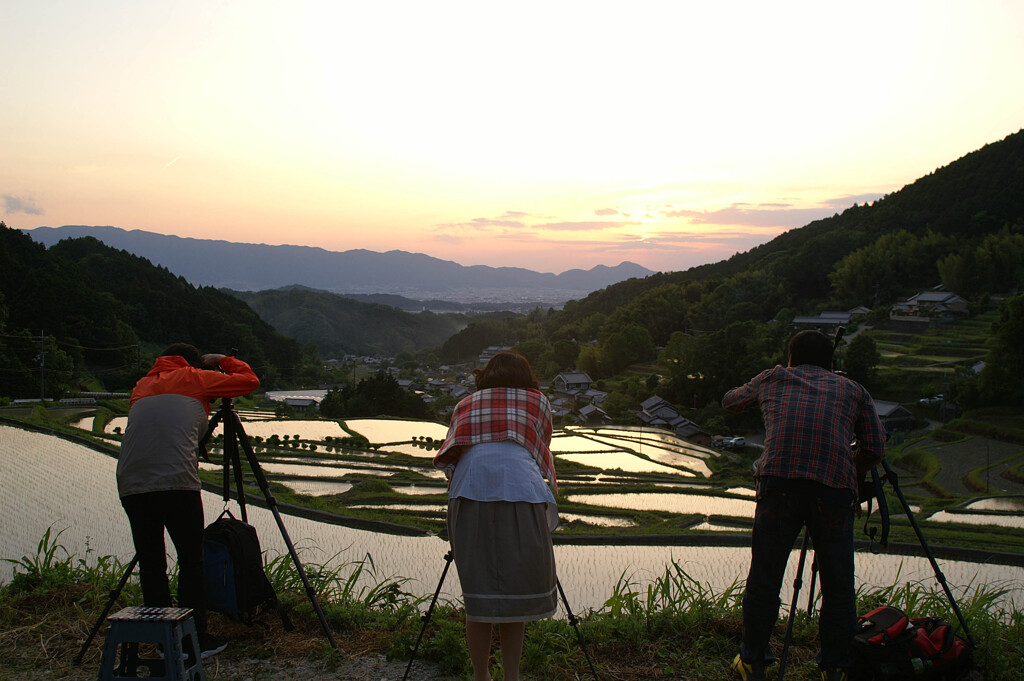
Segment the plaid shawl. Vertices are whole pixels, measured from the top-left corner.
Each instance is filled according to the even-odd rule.
[[[553,491],[557,494],[557,478],[549,445],[552,435],[552,416],[550,404],[544,394],[534,389],[491,388],[480,390],[461,400],[454,410],[447,436],[433,462],[434,466],[445,470],[449,478],[457,463],[463,447],[488,442],[513,441],[530,452]]]

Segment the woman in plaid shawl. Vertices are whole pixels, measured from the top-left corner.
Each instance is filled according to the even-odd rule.
[[[517,681],[526,622],[549,617],[557,607],[556,577],[551,535],[558,522],[554,495],[558,484],[549,447],[552,431],[551,409],[525,356],[507,351],[495,355],[482,370],[475,370],[477,391],[456,405],[447,437],[433,462],[449,476],[448,530],[465,601],[467,642],[474,671],[474,681],[490,681],[489,663],[492,623],[498,623],[505,681]]]

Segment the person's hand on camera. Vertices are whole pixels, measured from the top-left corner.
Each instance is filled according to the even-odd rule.
[[[221,360],[226,356],[222,354],[211,353],[203,355],[202,359],[203,367],[211,369],[217,369]]]

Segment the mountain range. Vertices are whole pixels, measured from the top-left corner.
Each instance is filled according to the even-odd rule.
[[[63,239],[91,236],[107,245],[145,258],[196,285],[247,291],[258,291],[296,285],[342,294],[394,294],[418,300],[437,299],[444,301],[479,302],[529,301],[549,305],[562,303],[627,279],[646,277],[654,272],[627,260],[614,267],[599,265],[589,270],[571,269],[558,275],[511,267],[467,266],[422,254],[396,250],[381,252],[359,249],[337,252],[315,247],[240,243],[218,240],[189,238],[107,226],[66,225],[59,227],[40,227],[25,231],[37,242],[48,247]]]

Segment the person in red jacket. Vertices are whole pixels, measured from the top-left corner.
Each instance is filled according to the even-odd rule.
[[[176,343],[167,348],[132,391],[128,419],[116,470],[118,494],[129,521],[140,570],[140,579],[145,606],[172,606],[164,540],[165,527],[176,549],[179,569],[178,588],[179,607],[192,608],[204,658],[222,651],[227,644],[207,632],[203,547],[204,518],[197,455],[198,444],[207,427],[211,399],[246,395],[259,386],[259,380],[248,364],[233,357],[217,354],[201,355],[193,345]]]

